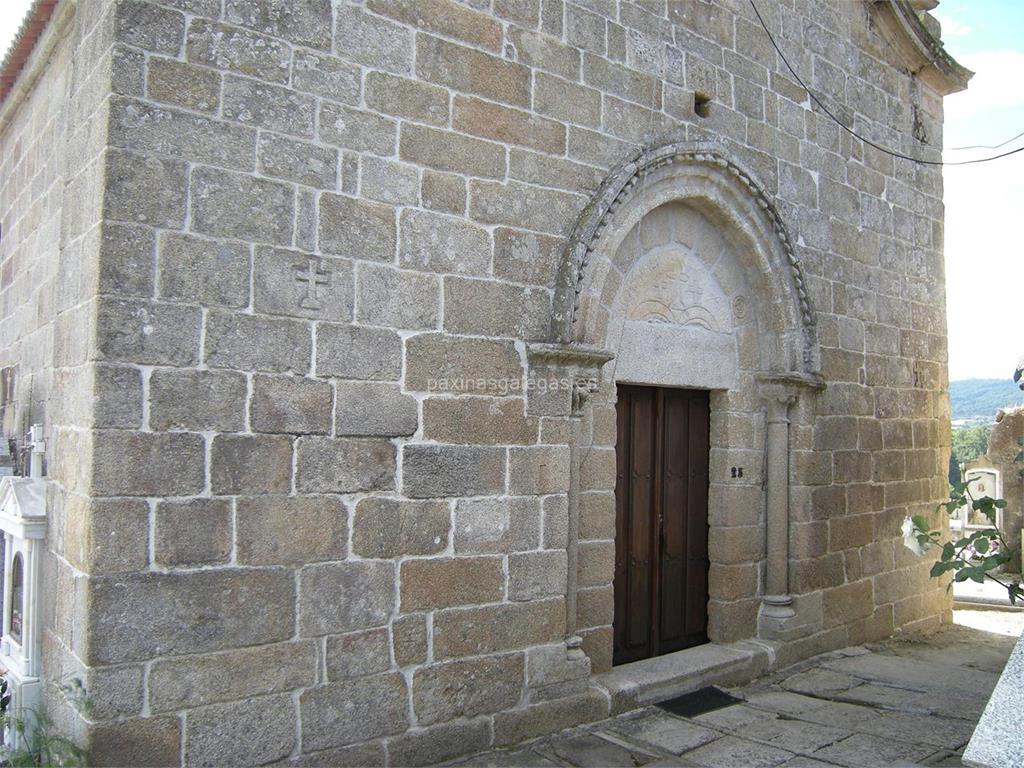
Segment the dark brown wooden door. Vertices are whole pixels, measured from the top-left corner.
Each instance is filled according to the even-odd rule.
[[[709,399],[706,391],[619,385],[617,411],[616,557],[615,568],[614,664],[623,663],[671,652],[707,642],[707,545],[708,535],[707,510],[709,451]]]

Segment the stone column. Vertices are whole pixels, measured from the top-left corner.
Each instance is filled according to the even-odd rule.
[[[578,649],[581,641],[577,634],[577,605],[579,530],[579,488],[582,433],[582,421],[587,411],[592,390],[588,383],[598,381],[601,367],[613,358],[613,353],[598,348],[568,344],[530,344],[526,350],[532,371],[543,370],[553,378],[564,379],[571,382],[571,397],[559,406],[561,397],[551,401],[557,405],[544,415],[562,415],[570,417],[571,427],[570,442],[570,481],[567,490],[568,515],[566,551],[567,556],[566,603],[566,645],[571,649]]]
[[[763,613],[778,618],[786,618],[793,615],[788,580],[789,540],[789,409],[796,399],[795,395],[782,391],[766,395],[767,409],[766,455],[766,580]]]
[[[790,484],[790,410],[802,392],[819,391],[825,387],[820,376],[797,373],[764,374],[758,377],[762,398],[766,405],[766,472],[765,483],[766,505],[766,565],[765,586],[759,624],[759,635],[777,638],[796,621],[793,598],[789,592]]]

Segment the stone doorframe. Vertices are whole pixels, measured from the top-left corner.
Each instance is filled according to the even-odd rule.
[[[550,344],[527,345],[531,374],[575,381],[567,414],[572,427],[563,435],[570,448],[570,468],[566,621],[568,646],[584,645],[597,673],[611,665],[611,616],[605,626],[593,626],[592,609],[582,624],[578,596],[594,589],[590,569],[601,557],[591,554],[608,542],[580,540],[580,502],[596,494],[606,501],[615,484],[614,422],[616,347],[611,332],[618,328],[616,301],[633,265],[615,262],[619,247],[636,222],[663,206],[681,203],[712,223],[729,244],[751,289],[751,325],[757,329],[757,363],[741,371],[743,386],[735,390],[706,385],[696,380],[632,382],[712,389],[713,473],[716,409],[721,423],[730,407],[746,409],[752,423],[763,423],[763,433],[746,450],[759,464],[744,492],[761,500],[757,530],[763,532],[756,564],[757,592],[738,602],[747,618],[737,636],[709,627],[713,642],[729,642],[747,637],[781,638],[792,634],[793,623],[800,623],[788,586],[790,487],[790,421],[809,425],[813,410],[807,395],[823,388],[812,312],[802,270],[781,217],[753,176],[716,143],[680,143],[643,151],[613,170],[576,224],[565,250],[556,285]],[[728,460],[728,439],[717,446]],[[715,512],[710,513],[714,535]]]

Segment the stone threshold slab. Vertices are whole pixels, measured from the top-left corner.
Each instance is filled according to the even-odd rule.
[[[1021,734],[1020,717],[1024,707],[1024,633],[1018,640],[996,685],[962,758],[964,765],[979,768],[999,768],[1024,765],[1024,738]]]
[[[612,716],[653,704],[711,685],[735,686],[748,682],[770,670],[774,665],[776,656],[774,643],[762,641],[742,641],[730,644],[709,643],[680,651],[614,667],[611,671],[595,676],[591,682],[606,690],[610,698]]]

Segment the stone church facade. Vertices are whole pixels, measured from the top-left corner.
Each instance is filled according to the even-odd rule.
[[[965,87],[969,75],[943,52],[933,20],[908,1],[757,0],[756,7],[794,68],[840,121],[826,116],[791,77],[747,0],[301,0],[62,0],[35,4],[36,26],[0,104],[0,337],[5,435],[19,441],[31,422],[45,425],[49,550],[43,564],[45,702],[57,727],[90,747],[96,765],[425,764],[534,737],[709,680],[732,682],[817,653],[949,620],[949,595],[899,539],[906,514],[932,515],[945,494],[949,447],[940,168],[891,157],[850,134],[928,161],[941,159],[942,95]],[[668,403],[678,391],[702,393],[683,472],[663,455],[677,449],[629,426],[651,414],[620,407],[627,387]],[[650,600],[677,573],[685,572],[686,626],[708,642],[664,657],[677,599]],[[678,485],[704,518],[690,518],[685,552],[665,529],[643,535],[636,509],[671,515]],[[631,646],[657,661],[613,664]]]

